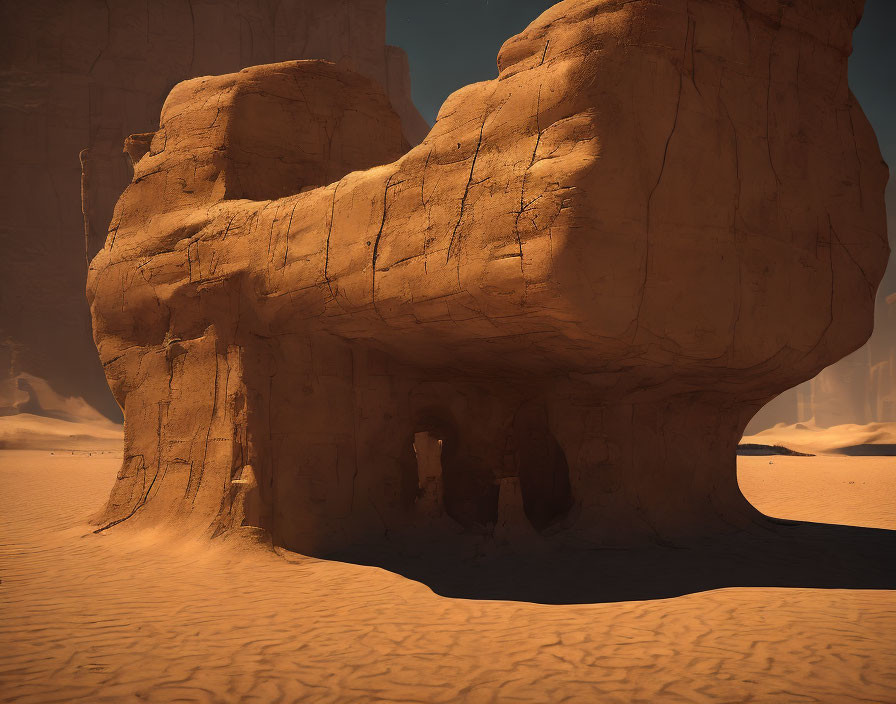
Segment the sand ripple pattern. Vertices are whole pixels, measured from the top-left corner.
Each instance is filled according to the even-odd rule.
[[[727,589],[662,600],[571,606],[456,600],[437,597],[427,587],[378,569],[306,559],[292,565],[271,554],[246,551],[235,546],[171,540],[163,534],[122,530],[88,536],[83,518],[103,503],[119,464],[115,457],[58,456],[36,451],[0,452],[0,701],[5,702],[526,702],[896,702],[896,597],[888,591],[784,589]]]

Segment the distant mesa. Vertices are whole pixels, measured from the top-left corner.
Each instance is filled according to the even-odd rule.
[[[882,443],[880,444],[868,443],[853,445],[836,450],[837,454],[852,456],[896,456],[896,444],[890,443]]]
[[[120,419],[121,411],[110,393],[91,334],[89,309],[85,301],[85,247],[91,259],[103,246],[115,204],[132,177],[130,162],[140,160],[149,144],[137,134],[122,155],[122,142],[131,133],[155,133],[160,109],[173,85],[195,77],[234,72],[248,66],[295,59],[327,59],[378,83],[401,121],[401,133],[411,146],[419,143],[430,129],[411,101],[409,64],[403,49],[386,45],[386,0],[310,0],[179,2],[38,2],[11,0],[2,3],[3,45],[3,96],[0,113],[4,168],[0,172],[0,192],[4,193],[0,293],[0,397],[5,383],[23,373],[43,380],[59,395],[81,399],[111,419]],[[309,138],[325,145],[329,138],[318,130]]]
[[[107,419],[84,400],[78,397],[67,397],[55,392],[47,381],[33,375],[22,372],[0,382],[0,417],[21,414],[29,414],[74,423],[110,423]]]
[[[23,373],[0,383],[0,449],[58,450],[79,451],[89,450],[122,451],[123,435],[121,425],[111,422],[95,410],[81,398],[67,398],[56,393],[45,380]]]
[[[737,455],[742,456],[763,456],[778,455],[808,457],[816,456],[811,453],[803,453],[778,445],[767,445],[750,443],[738,444],[737,451]]]
[[[896,422],[885,422],[862,425],[849,424],[827,428],[819,427],[812,423],[788,425],[782,425],[742,439],[741,445],[780,446],[791,448],[803,453],[855,456],[892,456],[896,441]]]
[[[788,425],[795,422],[812,420],[818,426],[829,427],[851,424],[862,425],[896,420],[896,294],[877,296],[876,327],[873,335],[864,346],[822,371],[812,379],[782,393],[759,411],[749,424],[747,434],[754,434],[779,424]]]

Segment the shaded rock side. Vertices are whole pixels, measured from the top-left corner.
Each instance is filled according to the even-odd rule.
[[[735,448],[749,418],[767,400],[859,347],[871,333],[874,298],[887,253],[883,192],[887,174],[873,132],[848,87],[845,70],[861,2],[689,0],[663,3],[568,0],[553,7],[500,50],[498,79],[465,87],[447,99],[428,138],[402,156],[400,123],[377,88],[332,65],[298,61],[180,84],[168,97],[160,125],[117,207],[105,247],[90,264],[89,289],[96,341],[111,386],[126,414],[123,470],[97,530],[119,522],[174,520],[198,530],[225,531],[247,522],[230,488],[249,464],[257,490],[253,520],[281,545],[312,555],[428,530],[451,541],[462,531],[488,542],[499,520],[501,536],[597,545],[667,542],[762,521],[736,487]],[[425,433],[428,470],[418,472],[413,443]],[[430,464],[438,446],[441,479]],[[431,491],[440,484],[442,508]]]
[[[866,345],[821,372],[814,378],[782,393],[763,408],[749,423],[745,434],[754,434],[779,424],[812,423],[822,427],[831,427],[846,424],[864,425],[896,420],[896,293],[886,297],[879,294],[876,309],[876,325],[874,333]]]
[[[234,72],[251,65],[294,59],[327,59],[365,75],[383,85],[402,119],[406,139],[416,145],[429,129],[411,102],[406,56],[400,49],[386,46],[386,0],[186,0],[175,2],[6,0],[0,7],[0,73],[0,158],[4,166],[0,179],[0,382],[0,405],[11,405],[4,381],[26,373],[45,380],[60,396],[79,397],[111,418],[121,413],[111,396],[91,342],[90,315],[83,294],[86,277],[85,249],[90,258],[102,247],[116,201],[133,176],[121,143],[129,133],[155,130],[164,99],[177,83],[196,76]],[[78,161],[83,149],[84,171]]]

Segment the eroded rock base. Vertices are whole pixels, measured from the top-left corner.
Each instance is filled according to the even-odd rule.
[[[400,546],[441,541],[481,544],[490,542],[524,550],[551,542],[602,547],[674,542],[697,534],[746,528],[759,516],[741,496],[736,484],[735,447],[742,429],[735,411],[726,412],[724,399],[701,394],[663,399],[601,401],[562,380],[458,378],[445,370],[411,368],[363,342],[349,342],[328,334],[286,335],[266,340],[223,342],[211,332],[199,340],[175,342],[145,358],[146,373],[168,376],[169,384],[134,387],[127,402],[157,417],[138,419],[126,407],[126,459],[100,529],[128,520],[184,519],[218,533],[249,524],[269,531],[275,544],[306,554],[324,555],[353,546],[386,542]],[[205,378],[217,379],[211,390],[193,382]],[[159,433],[153,445],[139,432]],[[155,446],[154,456],[135,450]]]

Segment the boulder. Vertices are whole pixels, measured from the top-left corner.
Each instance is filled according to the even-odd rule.
[[[737,487],[735,449],[746,423],[762,403],[859,347],[871,333],[875,293],[888,252],[883,195],[887,174],[871,128],[847,86],[847,59],[862,3],[809,0],[675,0],[665,3],[567,0],[550,9],[500,50],[498,79],[465,87],[448,98],[426,140],[406,153],[399,120],[375,85],[330,63],[286,62],[178,85],[168,97],[160,125],[115,211],[106,245],[90,265],[89,288],[95,338],[111,386],[125,413],[125,462],[97,531],[119,523],[172,521],[216,534],[248,524],[231,485],[251,466],[257,489],[252,524],[270,532],[276,544],[313,555],[428,531],[447,540],[500,536],[598,546],[673,542],[720,530],[745,529],[762,520]],[[413,443],[426,433],[426,471],[418,470]],[[432,497],[438,486],[449,529]],[[432,444],[439,447],[439,470],[432,467]]]

